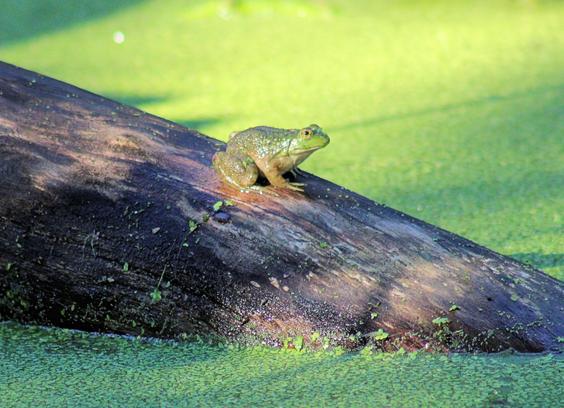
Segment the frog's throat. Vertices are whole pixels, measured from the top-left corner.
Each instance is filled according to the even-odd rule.
[[[300,154],[312,152],[320,149],[322,147],[312,147],[314,148],[304,149],[297,149],[287,152],[291,155],[298,155]]]
[[[305,158],[315,151],[321,149],[318,147],[307,149],[300,149],[290,150],[288,145],[288,147],[287,148],[278,152],[274,157],[274,158],[281,157],[294,157],[299,156]]]

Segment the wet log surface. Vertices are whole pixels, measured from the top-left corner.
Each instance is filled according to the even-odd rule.
[[[426,348],[493,351],[512,348],[522,351],[558,350],[564,331],[564,284],[538,271],[458,236],[377,203],[310,174],[298,178],[307,183],[305,194],[282,191],[277,197],[243,193],[222,185],[210,167],[211,158],[224,144],[189,129],[38,74],[0,62],[0,319],[97,331],[173,338],[198,335],[277,345],[302,337],[315,348],[324,340],[351,348],[371,342],[386,350]],[[232,200],[217,211],[213,204],[223,200]]]

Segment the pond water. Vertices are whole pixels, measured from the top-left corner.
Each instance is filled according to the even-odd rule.
[[[564,389],[564,357],[556,355],[441,355],[426,353],[389,354],[360,352],[346,353],[336,351],[314,352],[270,349],[259,347],[248,348],[200,343],[178,343],[96,335],[60,329],[48,329],[5,323],[0,325],[0,393],[3,407],[22,406],[240,406],[413,406],[533,406],[554,407],[560,405]]]

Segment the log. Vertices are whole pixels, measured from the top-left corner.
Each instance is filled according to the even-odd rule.
[[[310,174],[298,177],[307,184],[305,193],[279,191],[277,196],[243,193],[222,184],[210,166],[212,155],[224,147],[221,142],[184,127],[36,73],[0,63],[0,319],[86,330],[168,338],[205,338],[314,348],[329,344],[352,348],[370,344],[385,350],[422,349],[495,351],[511,348],[522,351],[558,350],[564,332],[563,283],[533,268]]]

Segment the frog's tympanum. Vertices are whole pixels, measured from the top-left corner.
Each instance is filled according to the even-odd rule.
[[[273,187],[284,188],[303,192],[303,183],[288,182],[282,175],[290,171],[293,172],[297,170],[297,166],[301,163],[315,151],[324,147],[329,143],[330,139],[318,125],[313,124],[302,129],[281,129],[263,126],[250,128],[246,130],[232,133],[228,142],[226,151],[216,153],[213,158],[213,166],[217,173],[225,182],[242,190],[261,189],[255,185],[259,176],[265,177]]]

